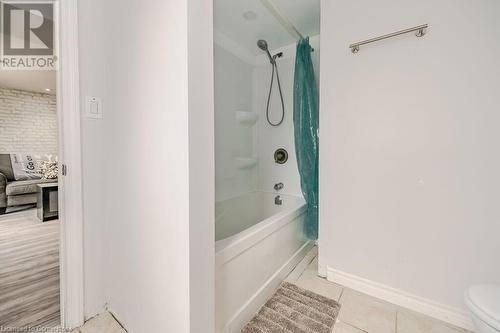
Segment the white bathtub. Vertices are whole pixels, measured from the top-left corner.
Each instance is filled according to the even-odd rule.
[[[304,215],[306,208],[304,200],[298,197],[281,195],[283,201],[281,206],[275,205],[274,200],[276,194],[261,192],[253,192],[243,196],[216,203],[216,333],[239,332],[243,326],[256,312],[274,292],[280,283],[314,244],[307,240],[303,233]]]

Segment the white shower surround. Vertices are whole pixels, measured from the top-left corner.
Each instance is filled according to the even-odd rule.
[[[277,60],[285,107],[285,115],[283,123],[278,127],[273,127],[266,123],[266,105],[271,75],[271,69],[267,55],[263,53],[256,57],[216,30],[215,35],[215,47],[216,133],[216,200],[219,201],[237,197],[254,190],[273,192],[274,183],[283,182],[285,186],[281,192],[290,195],[302,196],[294,146],[293,109],[293,87],[296,45],[291,44],[281,48],[269,50],[273,54],[283,51],[283,57]],[[231,157],[258,157],[258,165],[255,169],[238,170]],[[257,123],[252,127],[239,124],[236,119],[236,113],[243,110],[251,111],[259,117]],[[315,51],[311,54],[317,80],[319,83],[319,60],[320,50],[319,35],[310,37],[310,42]],[[271,99],[270,110],[273,119],[281,114],[281,107],[277,85],[275,80]],[[285,148],[289,154],[289,161],[283,165],[275,164],[273,157],[274,151],[279,148]]]
[[[307,239],[304,234],[305,201],[301,197],[282,195],[283,203],[280,207],[274,204],[274,194],[262,192],[252,192],[240,197],[223,201],[216,204],[216,234],[218,239],[216,243],[216,333],[228,333],[239,332],[243,326],[257,311],[274,292],[281,282],[313,246],[313,242]]]

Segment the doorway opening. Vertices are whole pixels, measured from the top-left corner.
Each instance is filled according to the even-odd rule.
[[[83,324],[83,257],[80,126],[78,68],[77,0],[64,0],[51,2],[2,2],[2,27],[3,40],[0,57],[0,281],[0,330],[25,331],[57,328],[71,328]],[[10,22],[12,26],[6,27],[6,22]]]

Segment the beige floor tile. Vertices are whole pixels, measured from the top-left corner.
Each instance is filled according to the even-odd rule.
[[[311,291],[324,296],[338,301],[342,292],[342,286],[328,281],[325,279],[318,276],[318,257],[316,256],[309,264],[302,274],[300,276],[294,283],[300,287]]]
[[[339,320],[369,333],[395,333],[396,329],[396,316],[397,308],[396,306],[366,295],[357,292],[347,288],[344,289],[341,299],[340,297],[341,308],[339,316]]]
[[[404,309],[400,309],[397,314],[397,332],[400,333],[463,333],[467,332],[466,330],[459,328],[452,327],[451,325],[447,324],[426,316]]]
[[[307,271],[313,271],[317,273],[318,269],[318,257],[316,256],[311,262],[308,266],[306,270]]]
[[[294,269],[285,279],[286,282],[295,283],[302,274],[304,271],[308,269],[311,263],[317,256],[317,248],[315,245],[306,255],[303,259]]]
[[[287,282],[292,283],[292,284],[296,282],[297,277],[294,275],[289,275],[282,281]]]
[[[87,322],[80,329],[80,333],[127,333],[119,324],[109,312],[104,313],[99,315],[91,319]]]
[[[357,328],[343,322],[339,321],[335,323],[332,333],[364,333],[363,331]]]
[[[299,287],[312,291],[318,294],[337,301],[339,300],[342,293],[343,288],[338,285],[328,281],[325,279],[318,276],[316,271],[310,270],[306,270],[299,278],[295,283]]]

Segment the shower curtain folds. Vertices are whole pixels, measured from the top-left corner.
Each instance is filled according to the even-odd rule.
[[[318,207],[319,169],[318,165],[319,157],[319,140],[318,136],[319,118],[319,97],[311,56],[312,49],[309,43],[309,37],[298,40],[296,55],[294,82],[294,105],[293,114],[295,145],[302,192],[307,204],[307,209],[305,227],[305,233],[308,238],[313,239],[317,239],[318,235]]]

